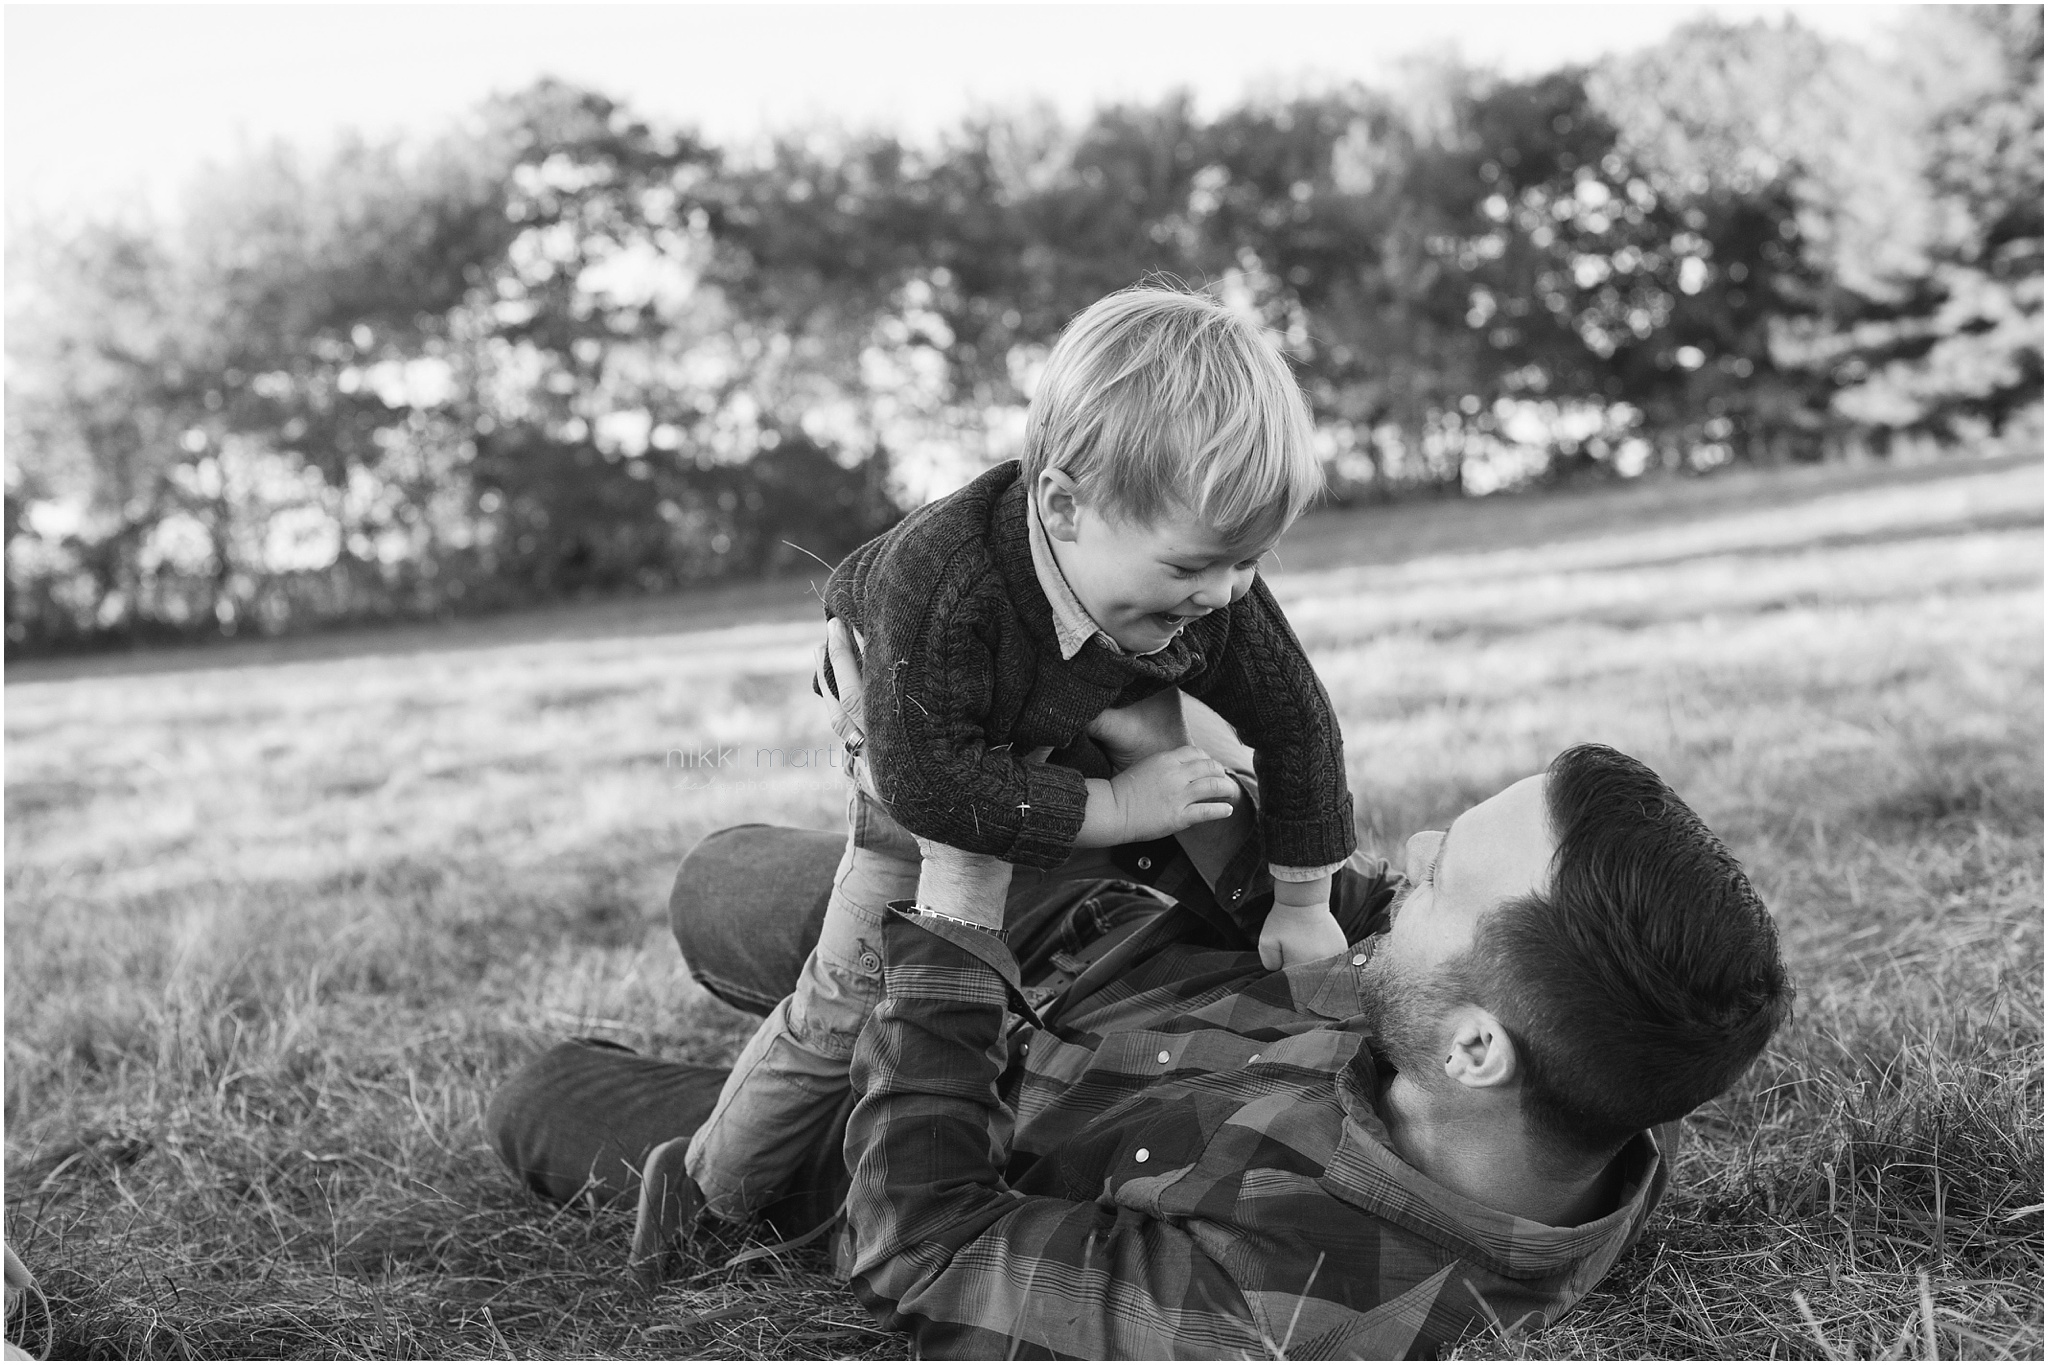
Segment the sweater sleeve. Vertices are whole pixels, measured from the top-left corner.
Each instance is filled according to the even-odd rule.
[[[1339,725],[1326,692],[1262,576],[1246,596],[1230,608],[1230,631],[1224,648],[1185,688],[1215,709],[1254,750],[1261,796],[1260,825],[1265,855],[1275,865],[1307,868],[1341,862],[1357,849],[1357,840]]]
[[[991,571],[964,583],[942,585],[911,618],[872,621],[863,681],[867,692],[868,749],[878,796],[901,825],[915,835],[970,852],[995,856],[1013,864],[1050,869],[1067,859],[1087,808],[1085,779],[1071,768],[1027,759],[1007,744],[990,745],[987,729],[994,699],[996,661],[983,594],[1000,591]]]

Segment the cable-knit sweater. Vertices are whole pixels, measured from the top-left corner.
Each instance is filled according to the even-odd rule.
[[[1071,744],[1097,715],[1175,685],[1214,708],[1256,752],[1264,855],[1274,864],[1310,866],[1341,861],[1357,847],[1339,728],[1326,693],[1262,578],[1238,602],[1188,623],[1166,649],[1143,655],[1117,653],[1093,639],[1070,660],[1062,660],[1049,603],[1036,577],[1028,536],[1026,493],[1017,461],[1000,464],[847,555],[827,581],[826,607],[863,634],[867,749],[879,797],[902,826],[925,838],[1028,867],[1053,868],[1068,857],[1085,816],[1086,782],[1076,770],[1026,758],[1036,748]]]

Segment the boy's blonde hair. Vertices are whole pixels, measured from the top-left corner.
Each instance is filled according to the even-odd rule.
[[[1192,515],[1231,541],[1261,538],[1286,528],[1324,488],[1324,475],[1313,449],[1310,410],[1284,359],[1258,328],[1206,294],[1141,285],[1104,297],[1071,321],[1052,349],[1027,415],[1022,471],[1029,487],[1049,467],[1073,477],[1083,500],[1128,520],[1150,522],[1164,515]]]

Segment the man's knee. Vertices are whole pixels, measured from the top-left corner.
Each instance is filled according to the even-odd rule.
[[[695,979],[719,998],[740,1009],[761,1015],[789,991],[817,935],[845,839],[845,834],[748,823],[707,834],[680,863],[669,900],[671,930]]]

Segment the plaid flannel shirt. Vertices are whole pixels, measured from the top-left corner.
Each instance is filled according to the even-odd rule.
[[[961,923],[896,915],[885,929],[885,997],[861,1035],[852,1064],[858,1103],[848,1126],[850,1272],[856,1291],[884,1325],[910,1333],[919,1355],[953,1357],[1208,1358],[1254,1356],[1397,1358],[1431,1356],[1479,1322],[1548,1323],[1597,1283],[1639,1232],[1666,1184],[1665,1162],[1649,1132],[1621,1152],[1623,1188],[1614,1212],[1581,1227],[1549,1227],[1485,1208],[1438,1185],[1395,1155],[1373,1104],[1376,1070],[1363,1028],[1360,973],[1376,940],[1324,961],[1267,973],[1252,953],[1198,946],[1205,933],[1184,907],[1157,909],[1053,1001],[1021,990],[1016,962],[999,936]]]

